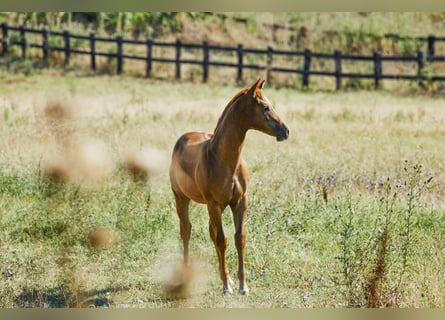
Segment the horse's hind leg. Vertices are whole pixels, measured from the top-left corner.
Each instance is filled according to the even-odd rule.
[[[190,200],[186,197],[175,192],[174,191],[176,209],[180,222],[180,235],[183,242],[184,264],[188,266],[189,260],[189,243],[191,232],[191,225],[188,212]]]

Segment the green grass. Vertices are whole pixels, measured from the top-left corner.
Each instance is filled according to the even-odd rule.
[[[445,197],[443,103],[439,98],[424,96],[403,96],[386,92],[302,93],[295,90],[266,88],[265,92],[292,130],[289,140],[280,143],[257,132],[249,132],[243,153],[252,173],[247,224],[246,266],[251,296],[223,296],[217,270],[216,254],[208,234],[208,220],[205,206],[191,205],[192,234],[191,255],[199,272],[193,277],[195,284],[188,299],[178,300],[167,297],[161,284],[170,269],[181,261],[182,246],[166,169],[172,147],[181,133],[193,130],[213,130],[217,116],[240,87],[183,83],[112,77],[61,77],[42,74],[28,76],[4,75],[0,104],[0,228],[0,307],[108,306],[113,308],[134,307],[357,307],[376,306],[419,307],[444,307],[444,261]],[[44,175],[48,161],[60,161],[72,148],[92,140],[105,150],[76,158],[78,163],[94,164],[93,169],[80,166],[81,177],[68,175],[67,182],[54,181]],[[148,161],[161,157],[160,173],[142,181],[132,178],[125,169],[126,153],[148,150]],[[224,214],[224,226],[229,241],[228,256],[229,270],[235,280],[237,259],[233,238],[234,232],[230,214]],[[72,111],[60,119],[45,115],[45,108],[52,99]],[[105,241],[113,241],[103,246],[92,240],[91,235],[97,229],[106,230]],[[98,164],[111,164],[111,169],[97,176]]]

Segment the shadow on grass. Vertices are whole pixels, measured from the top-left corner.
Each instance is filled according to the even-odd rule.
[[[58,288],[49,289],[48,291],[40,291],[36,289],[24,291],[19,295],[14,297],[13,302],[15,308],[107,308],[116,304],[108,297],[111,293],[121,293],[133,289],[129,287],[116,287],[114,288],[107,288],[102,290],[98,290],[70,293],[64,293],[62,289]],[[158,303],[162,302],[176,306],[180,306],[188,297],[176,296],[162,295],[155,299],[144,299],[144,303]],[[121,307],[126,307],[126,304],[122,304]]]
[[[129,290],[129,288],[117,287],[115,288],[109,288],[101,290],[96,290],[87,292],[69,293],[65,293],[59,288],[51,289],[45,292],[35,289],[23,292],[14,298],[14,306],[20,308],[85,308],[92,307],[105,308],[109,307],[111,302],[107,296],[110,292],[119,292]]]

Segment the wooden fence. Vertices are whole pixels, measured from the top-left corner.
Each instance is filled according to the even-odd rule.
[[[91,70],[96,70],[96,58],[102,56],[116,59],[117,74],[123,73],[124,60],[139,60],[145,62],[145,75],[150,78],[153,73],[153,63],[175,64],[175,79],[181,79],[181,66],[187,64],[200,66],[202,70],[202,79],[205,83],[209,77],[210,67],[216,67],[233,68],[237,70],[237,81],[242,81],[244,69],[266,71],[268,79],[275,73],[300,74],[302,87],[309,87],[311,76],[326,76],[335,78],[336,90],[341,89],[343,78],[373,79],[375,88],[379,87],[381,80],[386,79],[425,81],[445,81],[445,75],[437,75],[435,69],[425,68],[427,64],[432,65],[436,62],[445,62],[445,56],[435,56],[434,44],[439,41],[445,41],[445,38],[430,36],[425,38],[428,44],[427,54],[419,50],[415,56],[385,56],[378,52],[374,52],[373,55],[365,56],[344,54],[340,51],[336,51],[332,54],[317,53],[307,49],[303,51],[291,51],[277,50],[271,47],[264,49],[256,49],[246,48],[241,44],[235,47],[210,45],[206,40],[200,44],[194,44],[184,43],[179,40],[175,42],[162,42],[149,39],[143,41],[124,39],[121,35],[113,38],[98,37],[93,33],[86,35],[73,34],[66,30],[62,32],[56,32],[45,29],[34,29],[23,26],[17,27],[12,27],[3,22],[1,26],[2,33],[0,58],[8,54],[10,46],[19,46],[21,50],[21,58],[27,58],[27,48],[36,48],[42,52],[43,59],[47,60],[51,51],[63,52],[65,65],[69,65],[71,54],[89,55]],[[384,62],[414,63],[416,70],[415,74],[386,74],[383,69]],[[373,63],[373,72],[364,73],[344,72],[343,67],[346,61]],[[210,52],[222,52],[236,57],[237,63],[210,60]],[[124,44],[130,44],[144,46],[146,55],[125,54],[123,48]],[[279,56],[300,58],[303,62],[292,66],[284,65],[275,65],[274,63]],[[316,70],[312,68],[316,59],[333,61],[334,70]],[[156,47],[170,48],[174,53],[174,58],[168,58],[164,56],[155,56],[152,51]],[[115,44],[115,52],[101,52],[96,49],[98,42],[110,42]],[[197,50],[202,52],[200,59],[191,59],[183,58],[182,54],[187,50]],[[81,40],[89,43],[88,49],[80,49],[71,47],[71,40]],[[262,56],[266,63],[249,63],[245,61],[246,55]],[[41,34],[41,43],[28,43],[26,35],[28,34]],[[64,46],[50,46],[49,37],[62,37]],[[18,33],[14,40],[10,37],[12,32]]]

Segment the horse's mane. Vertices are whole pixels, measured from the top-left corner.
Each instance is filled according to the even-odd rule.
[[[223,120],[226,116],[230,108],[237,99],[246,93],[249,89],[250,88],[245,88],[236,94],[228,103],[221,114],[217,122],[217,124],[215,130],[216,132],[216,128],[218,128]]]

